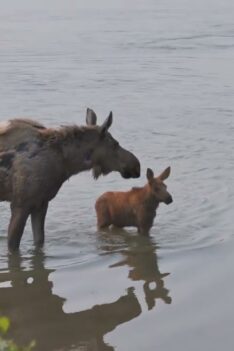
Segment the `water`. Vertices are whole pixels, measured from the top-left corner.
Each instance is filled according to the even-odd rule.
[[[100,124],[112,109],[114,116],[112,133],[122,145],[134,152],[141,160],[142,175],[140,180],[125,180],[115,173],[95,182],[89,174],[80,174],[66,183],[50,206],[46,224],[46,246],[41,254],[34,251],[29,224],[24,234],[19,257],[9,257],[6,249],[9,206],[1,203],[0,254],[0,310],[11,318],[12,326],[10,336],[20,343],[26,343],[33,339],[37,340],[37,350],[49,351],[56,350],[161,350],[219,350],[225,346],[225,350],[232,350],[233,340],[233,239],[234,161],[233,157],[234,125],[233,78],[234,40],[234,4],[231,0],[215,1],[208,0],[138,1],[73,1],[57,0],[34,2],[13,0],[0,3],[0,120],[21,116],[34,118],[50,126],[71,123],[83,124],[87,106],[97,111]],[[167,184],[175,202],[170,206],[161,205],[149,239],[139,237],[134,230],[112,232],[108,234],[97,232],[94,205],[96,199],[103,191],[125,189],[145,183],[145,171],[148,166],[159,173],[169,164],[173,170]]]

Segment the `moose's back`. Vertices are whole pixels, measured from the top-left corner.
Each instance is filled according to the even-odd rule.
[[[26,143],[32,143],[38,140],[40,135],[40,130],[45,128],[43,125],[35,121],[31,120],[20,119],[12,120],[0,123],[0,153],[7,150],[11,150],[20,151],[26,147]]]

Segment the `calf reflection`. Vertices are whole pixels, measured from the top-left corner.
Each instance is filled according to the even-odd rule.
[[[105,250],[111,251],[111,247],[116,250],[119,242],[120,247],[125,243],[125,248],[120,250],[121,253],[124,257],[124,259],[115,264],[111,265],[112,268],[125,265],[129,266],[129,278],[134,281],[144,281],[143,288],[146,303],[150,311],[155,305],[157,299],[163,300],[166,304],[170,304],[173,301],[169,295],[169,290],[164,287],[164,278],[171,273],[161,273],[158,266],[158,259],[156,251],[156,247],[151,238],[134,235],[130,235],[123,230],[113,228],[102,235],[105,243]]]
[[[64,313],[63,310],[64,299],[54,294],[52,290],[54,284],[48,279],[53,270],[44,268],[44,257],[42,253],[37,254],[31,259],[31,267],[29,271],[22,270],[22,259],[19,255],[9,256],[9,273],[0,273],[0,283],[4,283],[5,287],[0,289],[0,307],[1,313],[8,316],[11,320],[11,332],[10,337],[14,338],[19,344],[25,344],[34,339],[37,343],[36,350],[47,351],[71,349],[76,346],[83,351],[89,350],[102,351],[110,351],[115,349],[104,342],[104,335],[114,329],[119,325],[137,317],[141,312],[141,308],[132,288],[128,289],[127,293],[112,303],[97,305],[87,310],[75,313]]]

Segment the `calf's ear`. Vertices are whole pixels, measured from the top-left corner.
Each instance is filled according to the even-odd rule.
[[[159,177],[162,181],[168,178],[170,174],[171,170],[170,166],[169,168],[168,166],[160,175]]]
[[[146,176],[148,180],[149,181],[153,179],[154,177],[154,172],[151,170],[153,169],[147,168]]]
[[[97,117],[95,113],[92,109],[88,108],[87,107],[86,118],[86,124],[90,126],[93,125],[93,126],[96,125],[97,121]]]

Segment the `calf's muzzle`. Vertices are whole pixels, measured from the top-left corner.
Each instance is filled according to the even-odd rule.
[[[165,203],[166,204],[168,205],[173,202],[173,199],[171,195],[170,195],[166,198]]]

